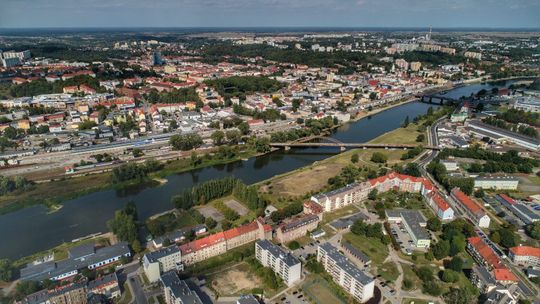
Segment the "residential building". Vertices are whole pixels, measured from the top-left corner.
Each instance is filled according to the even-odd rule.
[[[346,256],[352,259],[356,259],[356,260],[364,265],[364,267],[368,267],[371,263],[371,259],[366,254],[354,247],[350,242],[344,241],[342,243],[341,241],[341,246]]]
[[[510,248],[509,252],[509,256],[513,263],[523,266],[530,267],[528,266],[536,267],[540,267],[540,248],[529,246],[518,246]]]
[[[474,179],[474,188],[488,189],[497,190],[516,190],[518,187],[519,179],[511,176],[479,176]]]
[[[32,294],[26,297],[21,301],[16,303],[27,304],[87,304],[87,291],[86,282],[77,282],[57,287],[51,290],[42,290]]]
[[[427,200],[429,205],[433,210],[438,217],[442,220],[450,220],[454,219],[454,211],[446,201],[446,200],[441,197],[437,192],[433,191],[434,192],[430,192],[427,196]]]
[[[527,97],[524,97],[516,98],[511,106],[516,109],[525,111],[529,112],[533,112],[537,113],[540,112],[540,97],[536,97],[531,96]]]
[[[311,197],[311,200],[323,207],[324,212],[330,212],[334,210],[339,209],[348,205],[366,200],[370,190],[370,187],[368,183],[353,183],[342,188],[325,193],[319,194]]]
[[[459,168],[459,166],[457,162],[455,161],[441,160],[440,163],[446,167],[444,168],[448,171],[457,171]]]
[[[176,245],[172,245],[150,253],[145,254],[143,258],[143,268],[147,277],[150,282],[156,282],[160,279],[160,275],[165,272],[173,270],[182,270],[182,253]]]
[[[160,280],[163,286],[165,302],[168,304],[204,304],[200,296],[195,289],[190,286],[187,281],[181,280],[178,276],[174,271],[170,271],[161,275]]]
[[[431,238],[429,232],[425,229],[427,222],[423,214],[418,210],[413,210],[399,209],[397,210],[387,210],[385,211],[388,222],[402,223],[411,238],[415,247],[420,248],[427,248],[430,246]]]
[[[477,225],[482,228],[488,228],[490,223],[490,219],[481,206],[464,193],[458,188],[454,188],[451,192],[451,197],[456,201],[458,206],[467,216],[471,221]]]
[[[352,263],[333,246],[329,243],[325,243],[318,246],[317,255],[317,259],[323,266],[325,270],[329,273],[333,280],[355,299],[363,303],[374,297],[374,287],[375,283],[374,279],[370,277],[359,269]]]
[[[493,250],[481,237],[475,236],[467,239],[467,250],[478,264],[489,268],[490,269],[496,268],[500,268],[504,267],[496,253]]]
[[[107,266],[111,264],[120,261],[121,257],[128,258],[131,256],[131,252],[126,242],[121,242],[111,246],[99,248],[92,243],[78,246],[73,248],[68,251],[68,259],[57,261],[51,261],[40,263],[36,263],[30,264],[21,270],[21,280],[26,281],[32,280],[37,281],[48,279],[55,281],[64,279],[75,276],[81,270],[86,268],[91,270]]]
[[[203,238],[184,244],[179,247],[182,254],[182,263],[185,265],[190,265],[224,253],[231,249],[244,245],[259,239],[271,239],[272,235],[272,229],[270,225],[264,223],[263,218],[259,218],[248,224],[233,228],[223,232],[219,232]]]
[[[236,304],[260,304],[260,303],[256,296],[255,296],[251,294],[246,294],[248,295],[241,295],[237,301],[236,300]]]
[[[87,289],[89,294],[100,294],[105,296],[109,299],[116,298],[121,296],[121,291],[118,279],[116,272],[110,274],[99,277],[92,281],[88,282]]]
[[[319,223],[322,219],[322,214],[316,215],[315,213],[310,215],[305,215],[298,218],[293,219],[286,223],[282,223],[276,230],[276,238],[280,243],[284,244],[301,237],[307,235],[305,234],[316,229]]]
[[[484,266],[480,266],[474,263],[471,272],[471,283],[478,288],[481,293],[484,294],[489,292],[494,289],[498,285],[488,268]]]
[[[255,242],[255,258],[265,267],[269,267],[284,281],[287,286],[291,286],[301,279],[302,269],[300,261],[280,247],[267,240],[259,240]]]

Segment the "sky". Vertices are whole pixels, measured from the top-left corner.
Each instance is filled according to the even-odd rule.
[[[290,26],[307,27],[426,27],[431,25],[435,28],[461,27],[504,28],[540,28],[540,0],[0,0],[0,28],[80,27],[286,27]]]

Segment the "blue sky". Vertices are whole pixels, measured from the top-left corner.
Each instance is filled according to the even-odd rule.
[[[431,24],[435,27],[540,27],[540,0],[0,0],[0,28],[21,27],[198,27],[307,26],[330,27],[426,27]]]

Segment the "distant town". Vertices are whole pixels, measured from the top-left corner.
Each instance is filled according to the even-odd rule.
[[[510,304],[540,303],[540,39],[539,33],[449,32],[426,27],[423,31],[379,31],[265,33],[261,32],[88,31],[77,35],[68,32],[20,34],[7,32],[0,35],[0,226],[6,247],[0,250],[0,302],[33,304],[50,303],[165,303],[169,304],[228,303],[246,304],[363,303],[448,303]],[[32,223],[31,230],[9,226],[20,218]],[[45,243],[24,241],[30,235],[55,239]],[[76,203],[82,211],[77,213],[68,207]],[[98,215],[98,203],[109,205]]]

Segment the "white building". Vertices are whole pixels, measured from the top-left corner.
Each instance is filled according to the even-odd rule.
[[[317,255],[317,260],[322,264],[324,268],[332,277],[334,281],[357,300],[363,303],[374,297],[374,288],[375,283],[374,279],[368,276],[352,263],[333,246],[327,242],[318,246]]]
[[[280,247],[267,240],[258,240],[255,244],[255,255],[257,260],[265,267],[270,267],[275,273],[279,275],[288,286],[292,286],[296,282],[300,280],[302,271],[300,261],[285,251]]]
[[[444,165],[447,171],[457,171],[459,167],[457,162],[453,161],[447,161],[443,160],[439,162]]]
[[[156,282],[160,279],[160,275],[165,272],[172,270],[182,270],[183,268],[181,262],[181,253],[176,245],[174,245],[149,253],[145,254],[143,258],[143,267],[144,271],[150,282]]]
[[[187,281],[181,280],[175,272],[171,271],[164,274],[159,278],[163,286],[164,296],[166,304],[203,304],[201,298],[195,289],[190,286]]]
[[[540,265],[540,248],[533,247],[529,246],[518,246],[510,248],[509,252],[509,256],[513,263],[520,265],[526,266],[539,267]]]
[[[488,228],[490,224],[490,218],[485,212],[479,204],[474,201],[464,193],[458,188],[454,188],[451,192],[451,197],[456,201],[458,206],[466,215],[471,221],[477,225],[482,228]]]
[[[427,226],[427,222],[423,214],[418,210],[397,209],[399,210],[385,210],[388,222],[402,223],[410,237],[413,242],[413,245],[418,248],[427,248],[430,246],[431,238],[430,233],[424,228]]]
[[[479,176],[474,179],[474,188],[490,189],[499,190],[516,190],[518,187],[519,179],[511,176]]]

